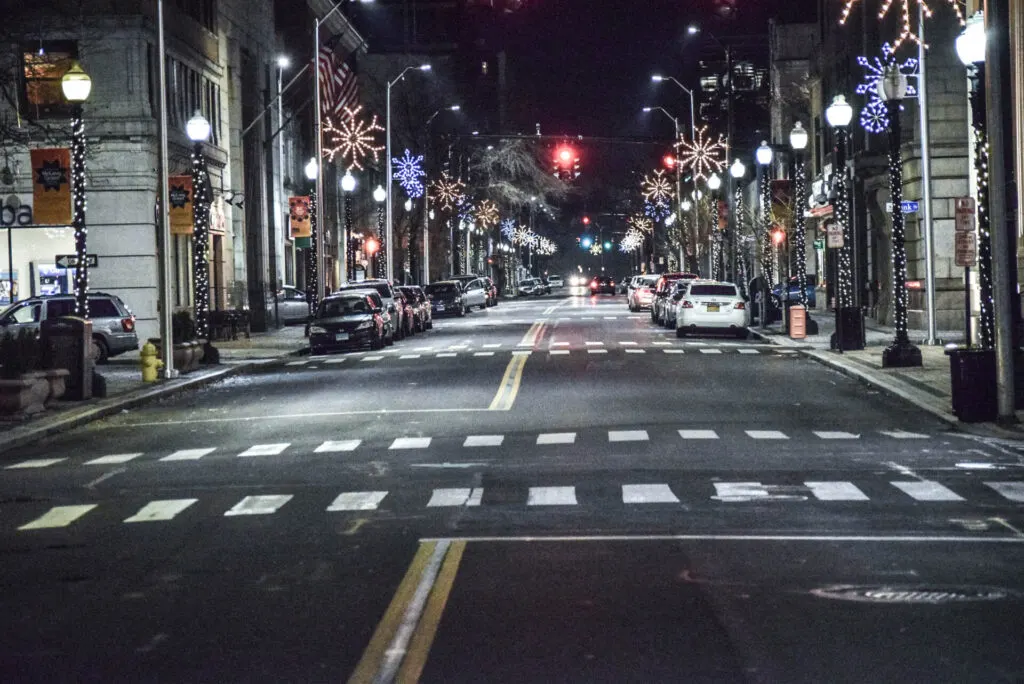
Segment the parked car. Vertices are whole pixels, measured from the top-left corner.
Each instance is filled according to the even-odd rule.
[[[664,310],[662,324],[666,329],[675,329],[676,319],[676,310],[689,285],[692,281],[688,279],[681,279],[674,282],[671,287],[668,295],[665,300]]]
[[[394,339],[399,340],[404,338],[403,332],[405,328],[404,313],[404,308],[399,308],[393,287],[389,281],[382,279],[369,279],[358,282],[350,282],[341,284],[336,291],[337,293],[355,290],[372,289],[377,291],[387,311],[390,315]]]
[[[731,332],[741,339],[748,335],[749,319],[749,311],[738,287],[732,283],[702,280],[695,280],[689,282],[677,306],[676,313],[676,335],[681,338],[692,332],[707,330]]]
[[[662,275],[658,278],[651,304],[651,321],[659,324],[663,324],[665,319],[665,310],[668,306],[667,301],[668,297],[675,282],[679,280],[693,280],[698,277],[696,274],[684,272],[675,272]]]
[[[564,286],[563,280],[561,276],[557,274],[548,276],[547,283],[550,288],[560,288]]]
[[[430,303],[432,316],[455,315],[464,316],[466,312],[462,299],[462,291],[461,284],[456,281],[438,281],[427,285],[424,290]]]
[[[794,276],[789,279],[785,294],[783,294],[783,287],[782,283],[777,283],[772,290],[772,295],[776,301],[780,301],[789,304],[794,304],[799,303],[799,287],[798,278]],[[816,308],[816,278],[812,275],[808,275],[806,281],[805,289],[808,308]]]
[[[416,304],[415,299],[400,286],[395,286],[396,306],[400,306],[402,310],[402,338],[412,336],[418,331],[415,323],[416,309]]]
[[[451,279],[460,283],[463,291],[463,305],[468,313],[473,306],[477,306],[481,309],[487,308],[487,286],[485,278],[477,275],[470,274],[466,275],[453,276]]]
[[[615,281],[609,276],[599,275],[592,278],[589,284],[590,295],[605,294],[616,294]]]
[[[630,311],[638,312],[646,308],[650,308],[659,276],[655,275],[640,275],[632,277],[627,290],[627,304]]]
[[[118,296],[102,292],[90,292],[88,297],[90,317],[92,324],[92,356],[96,363],[104,363],[108,358],[139,349],[139,345],[135,325],[136,317]],[[23,329],[38,331],[42,321],[63,316],[74,316],[76,298],[72,295],[50,295],[32,297],[12,304],[0,314],[0,335],[13,336]]]
[[[540,279],[534,278],[526,278],[520,281],[517,292],[519,296],[535,296],[544,294],[544,286]]]
[[[413,329],[419,333],[432,328],[432,312],[430,303],[423,291],[419,286],[400,286],[398,289],[404,293],[412,308],[412,321]]]
[[[294,287],[286,286],[277,292],[277,308],[281,323],[286,325],[297,323],[305,323],[310,315],[310,308],[305,292]]]
[[[310,354],[319,354],[335,350],[362,347],[373,349],[380,349],[386,344],[388,327],[385,321],[386,308],[376,291],[351,290],[341,294],[332,294],[322,300],[310,322],[309,333]]]

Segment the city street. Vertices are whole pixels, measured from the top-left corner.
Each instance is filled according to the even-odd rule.
[[[298,358],[135,409],[0,456],[1,668],[7,682],[56,681],[793,682],[1007,682],[1024,680],[1024,460],[1024,444],[955,432],[928,414],[786,349],[729,337],[677,337],[626,307],[624,297],[580,295],[511,300],[460,318],[438,318],[433,329],[382,350]]]

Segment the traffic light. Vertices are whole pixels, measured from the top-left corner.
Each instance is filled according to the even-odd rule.
[[[674,156],[670,154],[666,154],[663,158],[663,163],[666,168],[670,169],[674,169],[677,162],[677,160]]]
[[[555,148],[554,159],[554,175],[560,179],[567,182],[572,180],[580,175],[580,157],[578,151],[571,145],[567,143],[562,143]]]
[[[613,245],[612,241],[608,240],[606,240],[603,244],[604,251],[609,251],[612,249]]]
[[[590,224],[590,220],[589,216],[585,215],[582,218],[582,222],[585,226]]]
[[[583,235],[580,240],[580,244],[581,248],[585,249],[589,249],[593,245],[593,241],[591,237],[587,235]]]

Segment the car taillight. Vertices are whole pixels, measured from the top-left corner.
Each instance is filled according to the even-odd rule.
[[[598,282],[595,280],[594,280],[590,283],[590,287],[593,288],[597,288],[598,286]]]
[[[135,316],[129,316],[121,319],[122,328],[124,332],[133,332],[135,329]]]
[[[737,302],[734,307],[735,309],[739,309],[740,310],[745,309],[745,303],[743,302]]]
[[[682,308],[686,308],[690,309],[694,308],[694,306],[692,302],[688,300],[682,300],[681,305]]]

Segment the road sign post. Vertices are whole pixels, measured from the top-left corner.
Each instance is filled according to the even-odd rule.
[[[55,255],[55,262],[58,268],[67,269],[78,268],[78,257],[74,254],[69,255]],[[98,256],[95,254],[86,254],[86,264],[88,268],[98,268]]]
[[[965,331],[966,347],[971,348],[971,315],[970,272],[977,262],[977,244],[975,231],[976,223],[976,211],[974,198],[970,197],[956,198],[955,211],[955,264],[964,268],[964,281]]]

